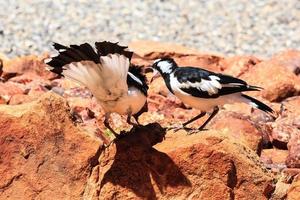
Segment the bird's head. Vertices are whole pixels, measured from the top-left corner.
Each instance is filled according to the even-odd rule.
[[[163,58],[162,58],[155,60],[152,66],[152,67],[154,70],[154,74],[152,78],[151,82],[160,75],[164,77],[166,77],[170,75],[178,66],[175,61],[171,58],[167,57]]]

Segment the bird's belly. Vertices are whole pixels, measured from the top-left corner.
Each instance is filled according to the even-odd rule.
[[[227,95],[221,96],[217,98],[202,98],[186,95],[183,94],[179,92],[175,92],[175,94],[183,103],[192,107],[198,109],[202,111],[210,111],[216,106],[221,106],[225,104],[232,103],[239,101],[240,101],[240,95],[239,93],[232,95]]]
[[[138,112],[139,112],[144,105],[146,101],[146,97],[142,92],[137,89],[133,87],[131,87],[128,89],[128,93],[129,94],[125,95],[118,100],[114,102],[113,103],[113,104],[109,106],[105,105],[102,106],[107,108],[105,109],[107,112],[116,113],[123,115],[128,114],[130,111],[132,115]]]

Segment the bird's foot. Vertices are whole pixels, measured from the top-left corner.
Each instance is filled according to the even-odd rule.
[[[187,135],[191,135],[196,133],[199,132],[199,129],[185,127],[183,128],[187,133]]]
[[[197,129],[190,128],[182,125],[180,126],[176,126],[167,128],[167,130],[173,130],[174,133],[178,132],[180,130],[184,130],[188,132],[197,131]]]
[[[183,126],[181,125],[179,126],[171,126],[166,128],[166,132],[167,131],[173,130],[175,132],[180,131],[178,130],[183,129]]]
[[[124,138],[127,134],[127,132],[126,131],[122,131],[118,134],[114,134],[115,138],[115,139],[119,139]]]
[[[182,126],[178,127],[172,127],[172,131],[173,129],[174,133],[180,130],[184,130],[186,131],[188,135],[194,134],[202,131],[206,131],[209,129],[202,128],[196,129],[198,128],[190,128],[185,126]],[[167,129],[170,130],[171,130],[171,129]]]

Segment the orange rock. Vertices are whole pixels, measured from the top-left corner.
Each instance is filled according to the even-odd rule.
[[[260,163],[256,154],[237,140],[220,132],[204,132],[188,136],[186,133],[171,133],[166,135],[166,139],[161,143],[164,134],[158,124],[152,124],[145,127],[137,129],[108,147],[99,157],[100,164],[94,167],[83,194],[84,199],[123,199],[230,199],[234,196],[237,199],[266,199],[270,196],[272,189],[271,185],[272,175],[266,172]],[[152,144],[160,143],[152,147]]]
[[[285,66],[281,65],[276,62],[272,62],[272,60],[268,61],[264,61],[259,63],[253,67],[252,67],[240,77],[246,81],[250,84],[263,87],[264,88],[259,94],[264,98],[270,101],[280,102],[282,100],[294,95],[300,94],[300,79],[295,74],[291,72],[286,70]],[[258,93],[252,92],[256,95]]]
[[[281,116],[284,117],[290,116],[291,117],[295,117],[300,115],[300,96],[294,96],[296,97],[291,97],[282,102],[282,111]]]
[[[221,69],[223,72],[223,73],[237,77],[238,77],[245,73],[246,72],[251,68],[257,64],[261,62],[261,60],[255,57],[251,56],[235,56],[233,57],[226,58],[223,60],[221,60],[220,65],[221,65]]]
[[[269,160],[272,162],[267,164],[274,164],[285,165],[285,162],[288,155],[288,151],[287,150],[273,149],[263,149],[261,155],[261,160]]]
[[[9,102],[10,105],[16,105],[30,102],[36,100],[38,97],[35,98],[31,96],[24,94],[17,94],[13,95],[10,99]]]
[[[129,48],[141,57],[133,58],[133,63],[140,65],[148,66],[152,64],[154,59],[156,59],[167,56],[174,58],[179,66],[191,66],[204,68],[210,70],[216,71],[220,71],[220,67],[219,64],[223,58],[221,55],[214,54],[202,53],[194,49],[188,48],[183,46],[172,44],[155,42],[151,41],[136,41],[138,42],[133,42],[129,44]]]
[[[286,50],[288,51],[284,51],[277,54],[272,57],[272,60],[277,62],[284,66],[290,71],[298,75],[300,74],[300,51],[296,50]]]
[[[293,168],[300,168],[300,130],[298,129],[293,133],[291,133],[290,139],[288,143],[288,147],[289,153],[288,157],[286,161],[287,166]]]
[[[0,183],[0,199],[30,199],[34,198],[41,199],[79,199],[85,187],[86,180],[90,173],[91,168],[96,165],[99,151],[102,143],[99,139],[79,128],[74,125],[70,118],[66,102],[63,98],[48,92],[37,101],[26,104],[18,105],[0,105],[0,128],[1,132],[0,137],[0,172],[1,176]]]
[[[221,112],[215,117],[211,123],[210,128],[216,130],[225,132],[230,135],[242,142],[254,151],[259,155],[260,155],[262,148],[263,134],[250,119],[251,118],[238,113],[230,112]]]
[[[9,97],[16,94],[24,94],[25,90],[23,85],[17,83],[11,82],[6,82],[4,83],[0,82],[0,95],[3,96],[7,96]]]
[[[287,200],[299,200],[300,198],[300,176],[298,175],[294,180],[289,189],[287,195]]]
[[[8,99],[7,99],[4,97],[0,96],[0,104],[7,104]]]
[[[27,73],[32,73],[42,77],[42,78],[47,79],[52,79],[56,77],[57,75],[46,70],[46,64],[44,64],[44,58],[40,58],[36,56],[30,55],[31,56],[27,56],[15,58],[10,60],[4,61],[3,66],[3,72],[2,77],[10,77],[14,75],[12,74],[17,74],[19,75]]]
[[[142,57],[145,57],[151,59],[155,59],[159,57],[168,55],[169,56],[173,54],[174,55],[178,54],[181,55],[193,54],[197,54],[201,53],[198,50],[171,43],[164,43],[152,41],[148,41],[142,40],[140,41],[136,41],[129,43],[129,49],[133,51],[137,54]]]

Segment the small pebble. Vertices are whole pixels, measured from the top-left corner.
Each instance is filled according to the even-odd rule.
[[[86,42],[92,42],[104,40],[119,41],[123,44],[136,40],[150,40],[182,44],[196,48],[202,51],[222,53],[229,56],[239,54],[252,54],[260,56],[269,56],[283,49],[297,49],[300,45],[300,0],[283,1],[271,0],[234,0],[230,1],[218,0],[207,1],[201,0],[172,0],[168,1],[156,0],[152,1],[136,0],[111,1],[107,0],[77,0],[73,1],[65,0],[36,0],[30,1],[12,0],[8,1],[0,1],[0,7],[4,9],[0,13],[0,52],[10,57],[31,54],[41,54],[45,51],[53,51],[50,43],[55,42],[67,44]]]

